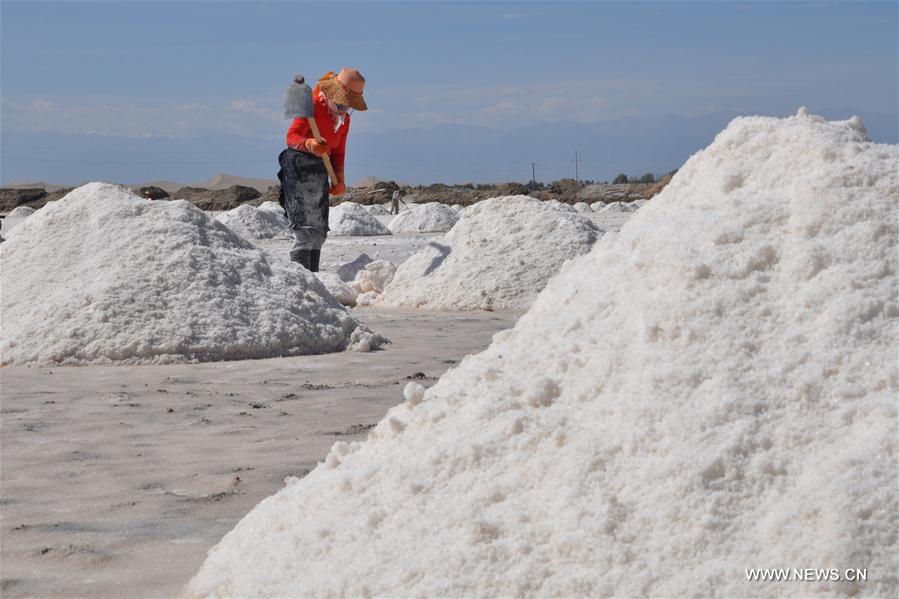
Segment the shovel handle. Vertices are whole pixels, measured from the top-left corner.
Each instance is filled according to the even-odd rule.
[[[338,180],[334,171],[328,154],[324,154],[322,157],[328,174],[331,180],[332,184],[336,184]],[[314,117],[309,117],[307,120],[311,130],[316,140],[321,143],[323,141],[316,123]]]

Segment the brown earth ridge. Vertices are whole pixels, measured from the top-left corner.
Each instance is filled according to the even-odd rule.
[[[629,183],[625,184],[587,184],[565,179],[535,188],[521,183],[484,184],[405,186],[392,181],[379,181],[372,187],[349,188],[339,200],[368,205],[388,202],[394,190],[399,190],[406,201],[418,203],[434,202],[467,206],[492,197],[511,195],[528,195],[544,201],[554,200],[569,204],[580,202],[592,203],[630,202],[653,197],[671,180],[669,175],[654,184]],[[190,201],[203,210],[224,212],[245,204],[257,206],[266,201],[278,201],[280,185],[272,185],[263,193],[249,186],[233,185],[224,189],[210,189],[186,186],[170,194],[158,186],[131,187],[135,193],[150,200],[181,199]],[[73,188],[63,188],[50,192],[42,187],[27,188],[0,188],[0,215],[5,215],[20,205],[37,209],[66,195]]]

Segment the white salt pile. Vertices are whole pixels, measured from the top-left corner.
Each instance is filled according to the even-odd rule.
[[[0,232],[5,237],[9,237],[10,232],[25,220],[36,212],[36,209],[26,206],[17,206],[2,219],[2,225],[0,225]]]
[[[279,203],[272,201],[266,201],[261,204],[256,208],[259,210],[273,212],[282,216],[286,218],[283,207]]]
[[[375,218],[371,212],[361,205],[353,202],[344,202],[339,205],[330,208],[329,221],[330,235],[341,236],[357,236],[388,235],[392,233],[388,228]]]
[[[580,213],[588,213],[593,211],[593,210],[590,204],[585,202],[578,202],[573,205],[573,207],[576,211]]]
[[[385,206],[378,204],[371,205],[367,205],[363,206],[372,216],[390,216],[390,212]]]
[[[625,226],[619,235],[603,238],[591,254],[570,262],[511,331],[498,334],[489,350],[465,360],[429,390],[409,384],[403,404],[391,410],[364,443],[336,443],[324,464],[258,505],[215,547],[187,590],[199,596],[721,596],[897,596],[896,341],[899,331],[895,270],[899,147],[869,143],[858,120],[828,123],[802,113],[787,119],[752,117],[735,120],[677,173],[669,186]],[[749,582],[747,568],[867,568],[867,582]]]
[[[35,213],[37,211],[33,208],[28,206],[18,206],[7,214],[6,218],[25,218]]]
[[[241,205],[234,209],[218,214],[215,218],[243,238],[251,241],[261,239],[269,239],[277,237],[290,237],[291,235],[288,222],[281,207],[271,202],[266,203],[277,206],[277,210],[270,207],[259,208],[246,204]]]
[[[360,305],[372,305],[393,279],[397,271],[397,267],[389,261],[383,260],[375,260],[366,265],[364,269],[359,272],[350,284],[352,288],[358,292],[357,303]]]
[[[340,279],[345,282],[349,282],[353,281],[359,271],[363,270],[369,263],[373,262],[373,259],[365,253],[362,253],[353,260],[337,267],[336,272]]]
[[[392,280],[397,269],[391,262],[384,260],[373,260],[363,253],[357,259],[338,268],[337,273],[319,273],[319,278],[329,291],[340,303],[350,306],[371,304],[374,300]]]
[[[313,275],[295,265],[282,265],[186,201],[149,202],[120,187],[102,183],[93,183],[80,187],[52,206],[44,207],[20,226],[21,232],[0,246],[3,279],[1,364],[17,365],[31,362],[77,364],[228,360],[364,349],[381,344],[381,338],[368,332],[335,301]]]
[[[638,208],[631,203],[617,201],[606,204],[598,203],[593,206],[595,206],[594,210],[599,213],[625,213],[634,212]]]
[[[549,206],[557,210],[568,212],[577,212],[577,210],[572,206],[554,199],[544,202]]]
[[[355,306],[358,294],[356,290],[346,282],[342,280],[338,274],[330,272],[317,272],[316,275],[331,295],[341,304],[347,306]]]
[[[387,226],[393,234],[408,233],[442,232],[450,230],[456,223],[460,217],[457,211],[446,205],[435,202],[421,204],[413,204],[392,219]]]
[[[378,301],[388,305],[454,310],[513,310],[526,308],[564,261],[589,251],[599,236],[598,228],[589,220],[577,214],[557,210],[538,200],[525,196],[507,196],[483,201],[466,208],[460,221],[442,239],[433,241],[401,264],[393,280]]]
[[[460,212],[463,210],[463,206],[459,204],[452,204],[450,207],[454,210],[458,212]]]

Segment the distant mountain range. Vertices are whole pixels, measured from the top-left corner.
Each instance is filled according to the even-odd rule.
[[[33,182],[14,182],[2,185],[5,188],[21,189],[28,188],[42,188],[49,192],[56,191],[63,188],[74,187],[74,185],[68,185],[52,184],[39,181],[35,181]]]

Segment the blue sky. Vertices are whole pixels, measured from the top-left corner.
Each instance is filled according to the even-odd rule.
[[[574,151],[581,150],[581,177],[602,180],[622,171],[634,174],[670,171],[703,146],[734,116],[745,114],[791,115],[801,104],[832,119],[860,114],[875,141],[896,143],[899,84],[899,20],[896,2],[721,3],[705,2],[486,3],[90,2],[4,2],[0,3],[2,135],[0,142],[0,178],[4,182],[27,180],[73,183],[94,179],[134,182],[163,179],[194,183],[219,172],[271,178],[288,123],[280,115],[283,92],[295,71],[313,78],[344,65],[357,66],[366,76],[369,111],[354,115],[347,160],[348,180],[370,175],[410,182],[527,180],[536,161],[538,178],[546,181],[574,174]]]

